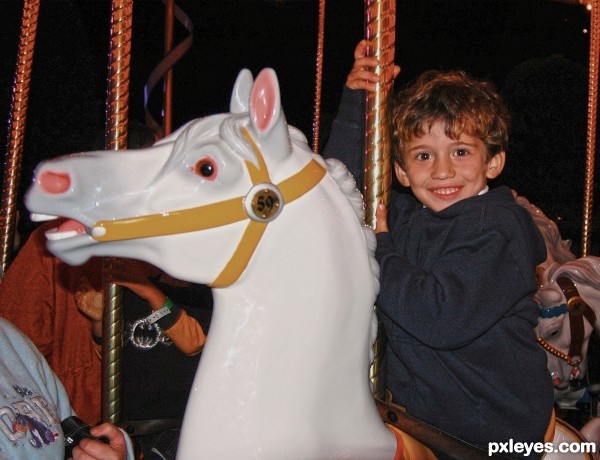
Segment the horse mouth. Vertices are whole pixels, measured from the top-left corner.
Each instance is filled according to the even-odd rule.
[[[62,240],[71,238],[88,233],[85,225],[78,221],[71,219],[67,219],[55,228],[48,230],[45,234],[46,238],[53,241]],[[31,220],[37,222],[57,219],[57,216],[44,215],[40,214],[31,214]]]

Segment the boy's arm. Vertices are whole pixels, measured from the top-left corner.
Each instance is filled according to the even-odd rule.
[[[333,122],[327,143],[323,151],[323,158],[333,158],[343,162],[354,177],[357,183],[358,188],[362,191],[363,174],[364,116],[365,97],[362,91],[354,90],[344,87],[341,100],[336,117]]]
[[[373,71],[379,63],[378,58],[365,56],[369,42],[362,39],[357,45],[354,51],[354,61],[353,66],[347,77],[338,111],[332,125],[328,141],[323,152],[324,158],[334,158],[343,162],[356,180],[358,186],[362,191],[363,173],[365,107],[365,91],[375,91],[379,76]],[[394,66],[394,78],[400,73],[400,66]]]

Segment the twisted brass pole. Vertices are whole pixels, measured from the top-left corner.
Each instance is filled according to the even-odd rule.
[[[0,279],[11,261],[17,222],[16,205],[18,198],[26,120],[32,67],[40,4],[40,0],[26,0],[24,4],[16,69],[13,87],[11,110],[9,118],[8,140],[4,168],[2,191],[1,245],[1,256]]]
[[[590,34],[589,61],[589,75],[588,108],[586,159],[584,194],[583,225],[581,257],[588,256],[590,251],[590,246],[592,227],[592,214],[595,160],[596,138],[596,125],[598,97],[598,66],[600,47],[600,21],[599,0],[592,0],[591,5]]]
[[[393,71],[395,47],[395,0],[366,0],[365,19],[366,17],[365,34],[372,46],[366,51],[369,55],[377,57],[380,64],[374,71],[380,76],[380,81],[377,85],[376,91],[367,93],[367,100],[365,142],[365,182],[366,222],[374,228],[375,222],[375,210],[379,203],[388,203],[391,183],[390,153],[391,149],[391,135],[388,117],[389,96],[393,88]]]
[[[125,149],[127,145],[127,135],[129,100],[130,64],[133,6],[133,0],[113,0],[112,4],[107,98],[106,105],[106,149],[111,150]],[[116,424],[121,416],[122,351],[123,331],[121,288],[111,282],[112,259],[108,258],[104,262],[103,285],[103,300],[104,304],[102,361],[103,365],[102,392],[102,419]]]
[[[375,224],[375,211],[379,203],[388,204],[391,184],[390,154],[391,150],[391,132],[388,117],[388,105],[393,86],[393,72],[395,49],[395,0],[365,0],[365,37],[372,43],[366,53],[379,59],[379,66],[374,70],[381,77],[374,92],[368,92],[366,102],[364,171],[365,170],[364,194],[365,206],[365,222],[374,228]],[[385,349],[385,338],[382,325],[379,323],[379,333],[374,348],[374,359],[370,376],[375,397],[383,399],[384,390],[380,376],[383,370],[383,353]]]

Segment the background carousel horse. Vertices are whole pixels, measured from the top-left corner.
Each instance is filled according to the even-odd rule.
[[[535,297],[540,309],[540,316],[536,330],[538,340],[547,352],[549,369],[555,388],[555,401],[560,408],[575,409],[578,401],[587,396],[588,386],[583,382],[587,378],[589,342],[593,330],[600,334],[600,324],[597,320],[600,314],[600,258],[593,256],[579,258],[570,250],[571,242],[562,238],[555,222],[550,219],[537,207],[521,196],[516,196],[517,202],[529,210],[534,220],[544,237],[548,253],[548,259],[538,267],[538,280],[539,288]],[[600,419],[592,418],[580,430],[587,440],[593,441],[600,447]]]
[[[323,160],[311,151],[303,134],[285,122],[276,74],[265,68],[254,81],[249,71],[242,71],[235,83],[229,112],[192,121],[148,149],[119,152],[90,152],[67,156],[39,164],[25,202],[36,221],[61,216],[71,219],[47,234],[49,250],[69,264],[81,264],[93,256],[116,256],[145,260],[177,278],[213,286],[214,308],[211,328],[186,409],[177,458],[286,458],[291,454],[304,458],[431,459],[431,452],[406,435],[386,426],[371,393],[368,372],[375,324],[373,306],[379,288],[378,267],[373,256],[375,241],[372,231],[364,225],[362,199],[354,180],[340,162]],[[555,443],[573,439],[557,425]]]
[[[521,196],[516,196],[517,203],[528,209],[545,240],[547,248],[547,260],[539,265],[537,271],[539,288],[536,297],[540,310],[540,316],[536,330],[538,340],[548,353],[548,367],[551,373],[555,387],[555,401],[561,404],[572,405],[582,396],[581,383],[573,392],[570,383],[583,380],[587,374],[589,340],[593,327],[589,320],[581,322],[578,326],[576,342],[572,347],[571,328],[565,294],[566,286],[556,282],[561,276],[572,280],[571,273],[578,278],[577,287],[583,283],[586,287],[583,299],[590,302],[594,312],[600,307],[593,299],[599,296],[595,291],[600,284],[600,276],[593,267],[599,259],[592,256],[578,260],[576,255],[570,250],[571,242],[562,238],[555,222],[550,219],[537,207]],[[573,359],[573,354],[577,354],[577,359]]]
[[[600,314],[600,257],[588,256],[561,264],[554,262],[543,271],[536,297],[540,305],[541,316],[536,329],[539,341],[549,353],[549,367],[555,383],[555,398],[558,403],[569,404],[574,400],[581,398],[585,390],[571,391],[571,381],[583,379],[588,369],[588,349],[590,336],[593,331],[600,332],[600,326],[597,320]],[[580,430],[587,440],[593,441],[600,447],[600,418],[595,417],[589,420]]]
[[[536,294],[536,298],[540,307],[540,318],[536,329],[538,340],[549,353],[549,369],[552,375],[557,393],[556,397],[557,401],[568,392],[571,380],[584,380],[588,370],[588,353],[590,337],[593,331],[600,332],[600,326],[597,320],[600,314],[600,257],[588,256],[561,264],[554,262],[540,274],[540,286]]]

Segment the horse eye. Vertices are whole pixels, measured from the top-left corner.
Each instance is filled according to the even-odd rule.
[[[550,332],[549,337],[552,337],[553,338],[558,336],[559,334],[559,330],[554,330]]]
[[[215,178],[217,173],[217,166],[215,162],[210,158],[206,157],[197,161],[193,168],[194,173],[207,179],[211,180]]]

